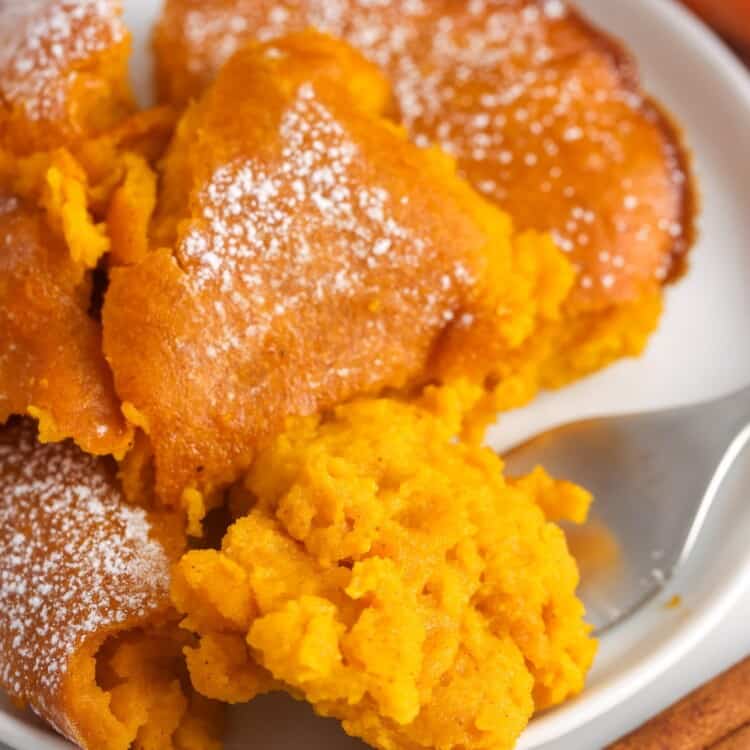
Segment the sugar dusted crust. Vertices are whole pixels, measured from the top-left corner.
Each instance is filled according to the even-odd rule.
[[[249,38],[264,40],[312,26],[346,39],[384,70],[394,87],[397,113],[417,143],[436,142],[458,159],[460,168],[478,190],[510,212],[519,228],[549,230],[579,270],[578,287],[570,302],[571,314],[631,302],[682,273],[693,238],[696,204],[689,162],[679,134],[658,105],[641,91],[634,59],[621,45],[597,30],[562,0],[436,0],[391,0],[374,4],[364,0],[169,0],[156,35],[160,90],[167,100],[184,101],[202,91],[222,63]]]
[[[7,425],[0,433],[0,601],[0,684],[13,698],[25,702],[72,740],[84,744],[68,695],[71,663],[88,642],[101,643],[109,634],[147,622],[168,608],[169,559],[161,543],[155,539],[145,511],[125,505],[115,480],[115,467],[111,462],[84,454],[69,442],[40,446],[33,425],[26,421]]]
[[[126,75],[129,34],[121,18],[122,8],[119,0],[24,0],[20,2],[4,2],[0,7],[0,144],[8,145],[15,150],[27,151],[54,146],[108,127],[132,106]]]
[[[84,750],[124,750],[152,748],[176,750],[193,747],[203,750],[221,750],[222,711],[217,705],[198,697],[189,687],[183,650],[191,639],[179,628],[169,600],[170,566],[184,550],[185,538],[181,519],[167,514],[149,513],[125,503],[114,461],[85,454],[70,442],[40,445],[32,421],[13,421],[0,430],[0,686],[15,701],[30,708]]]
[[[108,252],[115,262],[145,252],[147,229],[154,201],[156,178],[144,156],[154,157],[174,121],[169,113],[157,110],[132,115],[127,70],[129,36],[122,21],[120,3],[115,0],[27,0],[0,4],[0,422],[15,414],[30,414],[39,421],[41,441],[55,441],[72,437],[82,449],[93,454],[123,456],[131,445],[132,431],[123,416],[110,371],[102,353],[101,326],[97,318],[93,271]]]

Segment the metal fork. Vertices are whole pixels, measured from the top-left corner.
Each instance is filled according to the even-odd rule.
[[[579,483],[593,493],[595,500],[588,525],[593,534],[607,534],[619,550],[608,563],[592,569],[583,568],[579,592],[587,608],[587,617],[599,635],[619,623],[653,599],[692,552],[725,477],[750,438],[750,386],[730,396],[692,406],[624,416],[589,419],[552,429],[510,450],[505,456],[508,475],[520,475],[541,464],[553,475]]]

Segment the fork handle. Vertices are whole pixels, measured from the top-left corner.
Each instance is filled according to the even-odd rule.
[[[609,746],[606,750],[748,750],[750,746],[750,656],[744,661],[702,686],[626,737]]]

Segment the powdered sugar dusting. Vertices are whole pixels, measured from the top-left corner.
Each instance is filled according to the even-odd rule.
[[[95,55],[122,41],[128,33],[120,17],[120,0],[10,0],[0,4],[0,91],[4,99],[13,105],[22,107],[30,120],[54,119],[64,116],[66,97],[77,76],[75,69]]]
[[[186,65],[198,76],[209,76],[247,38],[266,40],[311,26],[346,39],[386,72],[392,82],[402,119],[418,146],[436,142],[457,159],[461,169],[478,190],[511,212],[521,228],[549,229],[575,263],[587,268],[595,282],[592,286],[610,295],[612,269],[599,268],[590,246],[601,241],[624,252],[630,247],[637,260],[616,269],[615,278],[652,273],[662,281],[675,257],[688,250],[680,203],[686,177],[668,139],[660,138],[641,94],[618,76],[615,64],[595,35],[577,21],[564,0],[470,0],[460,3],[420,0],[215,0],[179,0],[185,10],[180,31],[187,45]],[[659,198],[628,217],[614,216],[610,191],[628,192],[623,182],[633,173],[641,191]],[[595,214],[594,226],[584,229],[571,214],[578,207]],[[644,147],[650,152],[653,170],[629,169],[629,163],[641,164]],[[657,223],[664,216],[681,231],[664,232]],[[654,230],[643,240],[643,226]]]
[[[549,62],[555,51],[550,47],[545,25],[539,23],[543,17],[550,23],[566,18],[568,5],[560,0],[470,0],[459,13],[451,4],[421,0],[308,0],[304,3],[255,1],[207,2],[182,2],[188,8],[182,19],[182,33],[192,53],[187,64],[195,73],[208,63],[216,71],[249,36],[265,42],[291,31],[312,27],[345,39],[389,74],[394,86],[402,117],[417,138],[434,139],[434,132],[421,119],[437,117],[449,127],[459,98],[459,89],[464,83],[485,84],[488,91],[497,90],[497,102],[491,94],[481,105],[484,111],[496,104],[510,104],[525,86],[498,87],[498,77],[515,82],[516,75],[528,70],[530,61],[539,65]],[[451,152],[450,138],[442,138]],[[455,123],[457,132],[463,129],[463,123]]]
[[[421,266],[429,267],[435,251],[415,228],[405,226],[397,217],[397,208],[408,210],[408,197],[394,198],[385,188],[369,184],[363,171],[361,150],[330,110],[316,96],[312,84],[303,84],[281,117],[280,130],[280,160],[269,164],[260,159],[240,159],[219,167],[201,193],[202,221],[196,222],[185,237],[178,252],[182,266],[189,271],[198,292],[209,286],[218,286],[223,298],[246,309],[246,330],[238,332],[227,326],[223,338],[209,342],[207,352],[211,359],[231,349],[241,349],[248,339],[261,340],[280,319],[286,319],[307,307],[354,299],[383,297],[379,280],[406,267],[398,293],[419,307],[419,326],[441,329],[449,319],[458,289],[472,284],[471,274],[459,263],[445,271],[441,293],[429,294],[405,282]],[[375,313],[369,317],[372,327],[383,323]],[[216,310],[221,316],[225,302],[218,301]]]
[[[34,709],[68,735],[73,732],[59,712],[59,693],[70,659],[89,637],[146,616],[163,606],[168,594],[169,562],[160,544],[150,538],[150,524],[144,512],[124,505],[114,478],[114,468],[103,460],[84,454],[70,443],[38,445],[30,422],[4,427],[0,433],[0,685],[12,696],[29,701]]]
[[[10,215],[16,212],[20,205],[18,198],[12,195],[4,194],[0,192],[0,217]]]

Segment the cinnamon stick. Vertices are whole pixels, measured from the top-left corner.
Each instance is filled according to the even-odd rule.
[[[750,750],[750,657],[696,690],[631,734],[610,746],[607,750]]]

